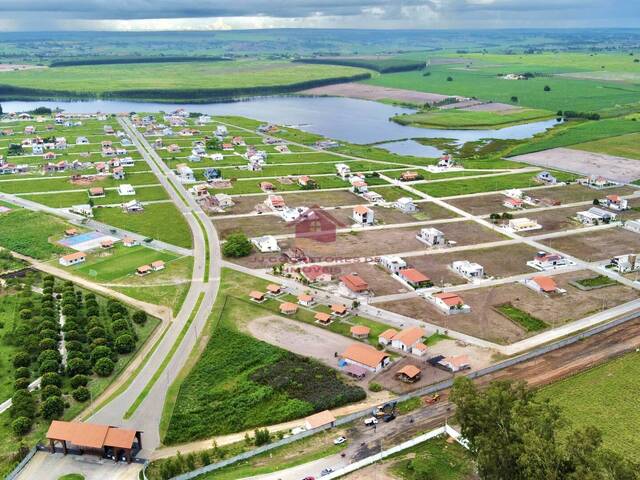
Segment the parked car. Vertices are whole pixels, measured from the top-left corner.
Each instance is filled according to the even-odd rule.
[[[331,468],[330,467],[323,469],[321,472],[321,476],[324,476],[329,474],[333,472],[334,470]]]
[[[340,436],[333,441],[334,445],[339,445],[347,441],[346,437],[342,436]]]
[[[396,415],[392,413],[390,414],[384,415],[383,420],[383,421],[387,423],[393,421],[396,417]]]
[[[364,424],[367,426],[375,425],[378,424],[378,420],[374,417],[370,417],[364,420]]]

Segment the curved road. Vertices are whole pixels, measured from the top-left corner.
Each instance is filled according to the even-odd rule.
[[[127,389],[90,418],[94,422],[129,427],[144,431],[143,449],[139,456],[146,457],[160,444],[159,425],[167,391],[184,365],[208,319],[219,288],[221,263],[218,235],[207,215],[178,180],[176,176],[162,161],[143,136],[132,124],[128,118],[120,118],[119,122],[130,137],[151,169],[167,192],[180,213],[184,216],[190,227],[193,237],[193,253],[194,261],[191,285],[182,307],[170,326],[168,331],[146,364],[139,372]],[[174,343],[192,316],[192,322],[163,372],[151,387],[146,397],[129,418],[124,418],[126,412],[139,396],[153,381],[153,377],[165,358],[169,355]],[[198,299],[202,296],[202,300],[198,308]]]

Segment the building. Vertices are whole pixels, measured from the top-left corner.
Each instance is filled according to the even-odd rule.
[[[640,262],[635,254],[628,254],[615,257],[611,260],[610,265],[620,273],[628,273],[640,270]]]
[[[274,211],[278,211],[282,210],[286,207],[286,203],[281,195],[276,195],[270,194],[265,201],[265,204]]]
[[[349,346],[340,356],[342,366],[351,365],[356,365],[374,373],[380,371],[390,363],[389,355],[369,345],[362,343],[354,343]]]
[[[351,187],[350,189],[352,193],[357,194],[363,194],[368,192],[368,186],[366,182],[358,177],[351,177]]]
[[[414,289],[425,288],[431,287],[433,284],[430,278],[423,274],[415,268],[405,268],[398,271],[398,277]]]
[[[129,184],[122,184],[117,187],[117,191],[120,196],[132,196],[136,194],[136,192],[133,186]]]
[[[378,258],[378,261],[381,266],[388,271],[393,274],[397,274],[401,269],[407,268],[407,263],[401,258],[396,256],[390,255],[383,255]]]
[[[135,238],[126,236],[128,237],[126,237],[123,238],[122,243],[125,247],[132,247],[140,245],[140,244]]]
[[[581,211],[576,213],[576,217],[582,224],[587,225],[594,225],[607,224],[617,219],[617,214],[608,211],[597,207],[592,207],[586,211]]]
[[[452,270],[468,280],[472,282],[480,280],[484,278],[484,271],[483,266],[477,263],[470,262],[466,260],[461,261],[456,261],[452,262],[451,266]]]
[[[123,166],[118,166],[120,167],[115,167],[112,172],[112,178],[116,180],[123,180],[125,177],[125,172]]]
[[[362,325],[354,325],[350,327],[350,333],[352,337],[357,339],[364,340],[368,339],[370,332],[370,328]]]
[[[257,303],[261,303],[265,301],[266,301],[266,296],[264,293],[257,291],[251,291],[249,294],[250,299],[255,302]]]
[[[89,188],[88,193],[89,198],[100,198],[105,196],[105,192],[103,187],[93,187]]]
[[[66,267],[82,263],[86,261],[86,254],[82,252],[75,252],[70,254],[63,256],[59,258],[59,264]]]
[[[328,427],[334,427],[336,419],[333,415],[329,410],[325,410],[305,418],[304,426],[306,430],[312,430],[317,428]]]
[[[421,377],[421,370],[414,365],[409,364],[401,368],[395,375],[397,379],[403,382],[408,383],[414,383],[418,381]]]
[[[87,204],[82,204],[78,205],[74,205],[69,209],[71,213],[74,213],[85,217],[92,218],[93,214],[91,205]]]
[[[151,267],[153,271],[160,271],[165,269],[165,262],[161,260],[156,260],[158,261],[154,261],[151,263]]]
[[[264,192],[268,192],[275,191],[275,187],[271,182],[263,181],[259,184],[261,190]]]
[[[390,328],[382,332],[378,337],[378,343],[384,346],[390,345],[392,341],[392,340],[398,332],[398,331],[392,328]]]
[[[425,335],[424,331],[418,327],[411,327],[403,329],[392,338],[391,343],[391,347],[405,352],[411,353],[413,347],[422,342],[422,340]]]
[[[559,254],[542,252],[538,252],[532,261],[527,262],[527,265],[538,270],[543,271],[551,270],[568,266],[574,265],[574,262]]]
[[[210,167],[205,169],[203,175],[206,181],[211,181],[220,178],[222,178],[222,174],[220,170],[220,169]]]
[[[151,273],[152,269],[150,265],[146,264],[136,268],[136,270],[135,274],[138,276],[145,276]]]
[[[445,246],[446,242],[444,233],[434,228],[422,228],[416,238],[420,241],[430,246]]]
[[[138,201],[134,199],[130,201],[122,204],[122,210],[126,213],[140,213],[144,211],[144,208],[142,204]]]
[[[505,208],[514,209],[522,209],[524,203],[521,199],[509,197],[506,197],[504,201],[503,200],[503,205]]]
[[[114,244],[113,240],[109,239],[103,239],[100,243],[100,247],[103,249],[108,249],[113,248]]]
[[[394,206],[399,210],[404,213],[411,214],[409,213],[414,213],[417,211],[417,207],[413,200],[409,197],[401,197],[395,202]]]
[[[422,177],[418,172],[414,171],[405,171],[400,175],[399,180],[405,182],[414,181],[422,179]]]
[[[606,206],[610,209],[619,211],[623,211],[629,209],[628,200],[624,199],[618,195],[608,195],[605,199]]]
[[[335,164],[335,167],[337,171],[337,175],[339,176],[344,180],[351,176],[351,170],[349,166],[345,164],[341,163],[339,164]]]
[[[374,213],[371,209],[366,206],[360,205],[353,208],[352,218],[355,222],[362,225],[372,225],[374,222]]]
[[[292,315],[296,313],[297,313],[298,307],[299,306],[291,302],[282,302],[279,307],[280,313],[284,314],[285,315]]]
[[[348,315],[348,310],[346,306],[342,304],[331,304],[330,308],[332,315],[340,317],[344,317]]]
[[[194,173],[192,169],[188,165],[184,164],[178,164],[176,167],[176,171],[179,180],[183,183],[195,182],[196,181]]]
[[[470,363],[468,355],[458,355],[460,356],[444,357],[437,362],[438,365],[449,371],[453,373],[464,370],[470,368]]]
[[[508,225],[508,229],[514,232],[528,231],[533,230],[541,229],[542,227],[537,221],[524,217],[517,217],[509,220]]]
[[[550,294],[556,293],[560,293],[561,291],[554,280],[550,277],[541,275],[539,275],[523,280],[524,285],[533,290],[539,293]]]
[[[322,312],[318,312],[314,317],[315,321],[323,325],[327,325],[331,323],[332,321],[332,316],[329,314]]]
[[[215,204],[220,208],[228,208],[234,206],[235,204],[231,196],[227,194],[222,193],[218,193],[212,196]]]
[[[360,276],[353,274],[349,274],[340,277],[340,287],[347,295],[360,294],[364,294],[368,292],[369,286],[367,282],[363,280]]]
[[[276,238],[270,235],[263,236],[251,238],[251,242],[256,248],[259,252],[264,253],[276,252],[280,251],[280,248],[276,239]]]
[[[46,436],[50,443],[50,453],[55,453],[55,442],[61,443],[64,455],[68,454],[68,449],[72,446],[84,452],[97,452],[101,457],[106,458],[109,451],[117,463],[122,454],[126,459],[127,463],[131,463],[133,452],[142,449],[141,432],[112,426],[88,423],[72,422],[53,420],[49,427]]]
[[[538,173],[536,177],[538,181],[549,184],[556,184],[557,182],[557,178],[547,171],[543,171],[543,172]]]
[[[297,297],[298,303],[302,306],[307,307],[311,307],[315,305],[315,300],[313,296],[306,294],[302,294]]]
[[[640,233],[640,220],[630,220],[625,222],[624,227],[626,229],[631,231],[635,233]]]
[[[332,281],[332,274],[326,267],[317,265],[310,265],[308,266],[303,266],[300,270],[300,275],[306,280],[311,283],[326,283]]]
[[[466,305],[460,296],[451,292],[442,292],[431,295],[433,296],[429,297],[435,305],[437,307],[444,313],[448,315],[463,313],[467,313],[470,311],[470,307]]]

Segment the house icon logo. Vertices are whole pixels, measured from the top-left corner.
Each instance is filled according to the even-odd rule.
[[[336,241],[336,229],[346,226],[344,224],[316,205],[311,207],[305,212],[294,222],[295,226],[295,233],[296,245],[300,246],[312,243],[318,243],[322,244],[333,243]]]

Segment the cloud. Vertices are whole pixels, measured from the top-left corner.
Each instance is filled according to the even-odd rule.
[[[261,28],[279,27],[372,28],[441,28],[446,27],[469,28],[514,27],[587,26],[632,26],[640,20],[640,3],[636,0],[282,0],[278,1],[248,0],[0,0],[0,10],[4,19],[0,25],[4,29],[33,29],[37,30],[90,29],[127,30]]]

